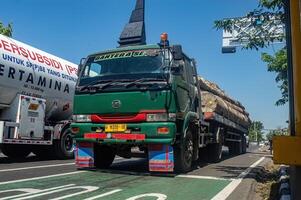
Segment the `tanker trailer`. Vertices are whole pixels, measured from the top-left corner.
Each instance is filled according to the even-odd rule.
[[[0,146],[2,153],[11,158],[23,158],[27,156],[32,152],[41,157],[57,156],[62,159],[73,157],[73,141],[71,133],[69,130],[70,120],[72,115],[73,99],[74,92],[77,79],[77,65],[23,43],[2,35],[0,35],[0,134]]]

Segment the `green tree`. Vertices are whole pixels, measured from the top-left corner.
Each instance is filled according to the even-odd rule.
[[[259,0],[258,8],[248,13],[247,13],[246,17],[253,21],[253,25],[257,31],[249,33],[243,37],[247,37],[248,42],[241,49],[253,49],[258,50],[262,48],[266,48],[276,40],[279,41],[284,41],[286,35],[282,34],[275,38],[269,31],[265,31],[265,27],[269,24],[271,26],[276,26],[280,23],[285,25],[284,5],[282,0]],[[268,71],[276,73],[276,81],[281,91],[282,96],[276,103],[277,106],[285,104],[288,100],[288,91],[287,60],[286,47],[277,51],[274,55],[270,55],[266,53],[262,53],[262,60],[267,63]],[[218,20],[214,22],[214,25],[218,30],[223,29],[231,32],[234,24],[242,26],[248,22],[243,21],[239,18],[230,19]]]
[[[0,22],[0,34],[5,35],[9,37],[12,37],[12,32],[13,32],[12,28],[12,24],[11,23],[7,25],[7,27],[4,26],[2,22]]]
[[[254,142],[254,141],[259,143],[260,142],[264,140],[263,136],[263,132],[264,126],[262,122],[260,121],[253,121],[249,129],[249,140]]]
[[[290,135],[288,133],[288,129],[286,128],[282,129],[284,128],[278,128],[276,129],[268,131],[270,132],[266,134],[266,139],[270,141],[271,141],[274,136],[286,135]]]
[[[275,53],[274,55],[270,55],[266,53],[262,53],[262,60],[267,63],[267,67],[269,72],[274,72],[276,73],[276,77],[275,79],[281,92],[282,96],[276,103],[277,106],[282,105],[283,105],[287,102],[289,97],[288,94],[288,75],[287,68],[288,70],[287,57],[287,53],[286,48],[283,48]]]

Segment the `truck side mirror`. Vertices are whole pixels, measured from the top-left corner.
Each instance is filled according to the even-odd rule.
[[[183,75],[184,67],[180,62],[179,64],[177,64],[171,67],[171,71],[173,75]]]
[[[174,45],[172,48],[173,59],[176,60],[180,60],[184,59],[183,51],[182,50],[182,46],[180,45]]]
[[[84,64],[86,60],[86,58],[82,58],[80,61],[78,68],[77,75],[79,76],[84,66]]]

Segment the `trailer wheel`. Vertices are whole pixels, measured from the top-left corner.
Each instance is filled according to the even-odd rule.
[[[23,159],[27,157],[31,152],[31,150],[29,146],[23,145],[16,145],[4,144],[3,146],[2,144],[1,150],[3,154],[12,159]]]
[[[200,148],[199,149],[199,153],[198,151],[199,155],[199,161],[204,162],[208,162],[208,146]]]
[[[230,155],[240,155],[242,152],[242,142],[231,142],[228,147],[229,147],[229,151]]]
[[[245,154],[247,151],[247,145],[246,138],[244,135],[242,138],[242,154]]]
[[[187,133],[186,131],[186,136],[182,142],[183,143],[179,146],[175,146],[174,148],[175,162],[175,171],[179,173],[183,172],[187,172],[191,170],[192,163],[193,159],[193,151],[194,153],[193,147],[194,149],[193,142],[193,137],[191,132],[192,131],[188,129]]]
[[[63,132],[60,140],[54,141],[54,147],[56,156],[60,159],[70,159],[74,158],[74,141],[70,128],[66,128]]]
[[[220,161],[222,156],[222,144],[220,143],[212,143],[214,144],[209,144],[207,148],[208,148],[208,157],[207,157],[209,162],[213,162],[215,163]]]
[[[116,155],[116,154],[115,150],[108,146],[102,145],[95,145],[94,148],[95,159],[94,160],[95,167],[101,169],[105,168],[109,168],[113,162]]]

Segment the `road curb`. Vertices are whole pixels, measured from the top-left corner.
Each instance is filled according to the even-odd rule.
[[[280,185],[279,190],[279,194],[280,200],[291,200],[291,195],[289,181],[288,169],[289,167],[285,165],[281,165],[279,172],[280,177],[279,178],[279,183]]]

